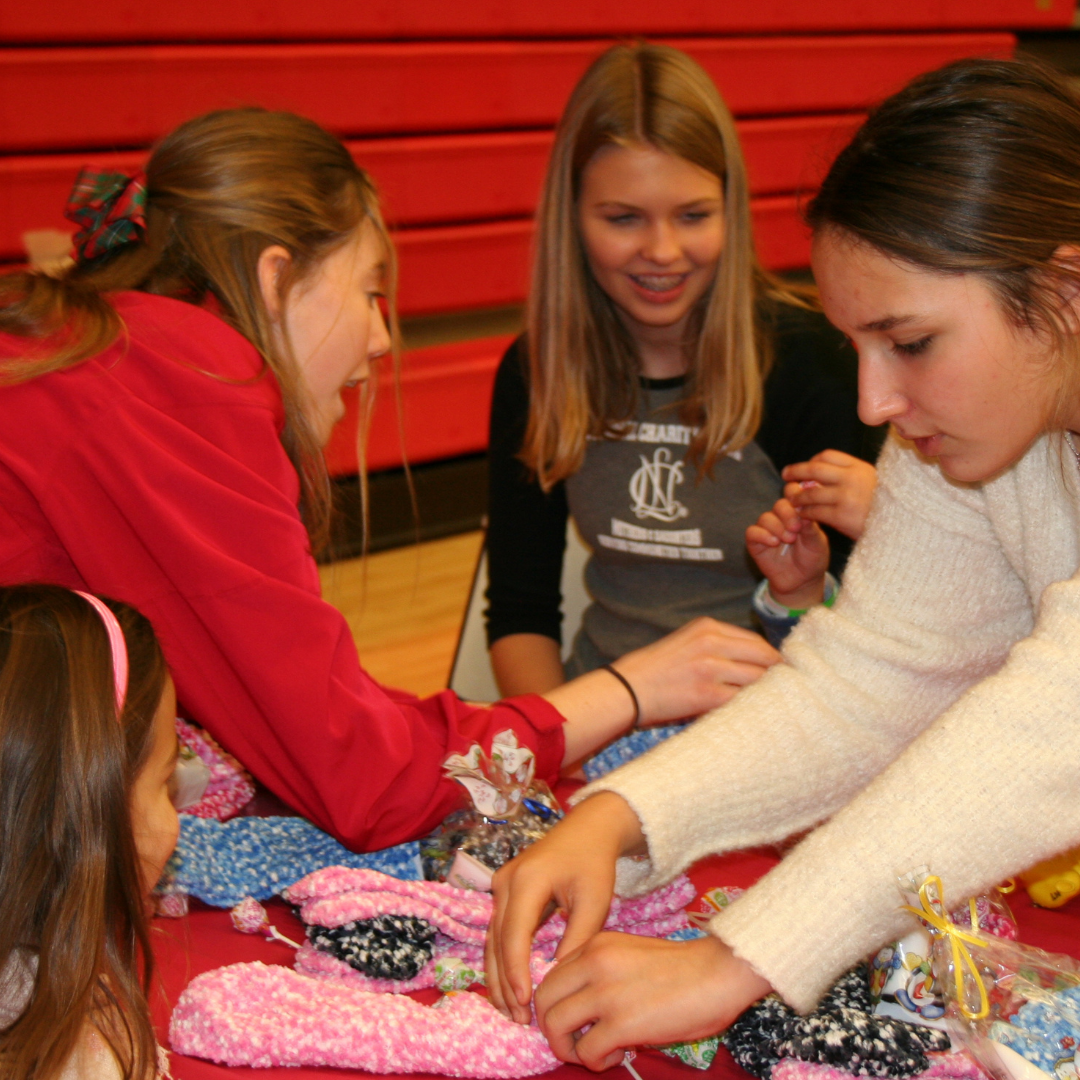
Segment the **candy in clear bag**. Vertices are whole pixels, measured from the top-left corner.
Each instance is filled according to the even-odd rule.
[[[934,975],[945,1004],[945,1020],[954,1045],[964,1046],[987,1072],[1001,1080],[1077,1080],[1076,1047],[1080,1039],[1080,961],[1070,956],[1050,953],[956,923],[945,911],[942,883],[938,878],[925,874],[907,884],[908,909],[923,921],[933,938],[931,955]]]
[[[422,842],[421,855],[426,879],[444,881],[462,887],[489,891],[492,873],[545,834],[564,816],[547,784],[535,779],[535,756],[529,748],[519,746],[513,730],[494,735],[490,759],[476,743],[466,755],[451,755],[444,764],[444,771],[468,790],[472,806],[450,814],[439,828]]]
[[[870,988],[875,1015],[946,1030],[945,1004],[931,966],[932,933],[922,924],[903,937],[878,951],[870,963]],[[1013,941],[1018,935],[1017,924],[1007,902],[997,889],[991,893],[971,898],[951,913],[950,919],[958,927],[983,932]],[[920,882],[926,871],[919,870],[920,881],[902,880],[902,888],[909,903],[915,903]]]

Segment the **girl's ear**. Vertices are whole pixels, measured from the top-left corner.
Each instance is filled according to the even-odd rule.
[[[292,255],[282,245],[270,245],[260,253],[257,263],[257,274],[260,290],[266,310],[272,320],[276,322],[280,321],[282,316],[282,299],[279,286],[283,274],[287,272],[292,262]]]

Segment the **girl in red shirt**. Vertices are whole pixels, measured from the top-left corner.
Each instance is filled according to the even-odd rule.
[[[392,336],[381,307],[394,282],[394,259],[373,186],[340,142],[314,124],[292,114],[245,109],[212,113],[184,124],[157,146],[143,177],[83,170],[68,215],[81,224],[74,267],[58,278],[27,272],[0,278],[0,582],[47,581],[115,596],[136,606],[153,621],[173,673],[183,713],[204,726],[275,794],[350,847],[370,851],[421,835],[456,806],[459,796],[440,768],[446,757],[509,727],[537,754],[538,775],[547,779],[631,726],[695,715],[720,702],[718,634],[710,623],[698,623],[618,661],[621,678],[600,670],[541,696],[527,695],[485,707],[464,703],[448,690],[424,700],[380,686],[362,670],[346,622],[320,595],[313,554],[326,530],[329,488],[320,450],[343,411],[342,389],[367,385],[373,362],[390,351]]]

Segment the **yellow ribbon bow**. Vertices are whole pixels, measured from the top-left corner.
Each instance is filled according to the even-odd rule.
[[[966,944],[982,945],[980,938],[959,928],[949,919],[947,914],[938,912],[931,894],[933,888],[935,897],[942,897],[944,893],[941,879],[936,876],[928,876],[919,889],[919,896],[922,906],[921,911],[909,905],[902,905],[906,910],[950,940],[959,1006],[965,1018],[969,1020],[983,1019],[989,1012],[989,1000],[984,981]],[[965,968],[978,988],[979,1006],[977,1012],[968,1006],[964,974]]]

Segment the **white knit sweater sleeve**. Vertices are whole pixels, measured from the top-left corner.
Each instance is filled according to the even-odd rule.
[[[1080,836],[1080,665],[1067,654],[1080,654],[1080,584],[1068,580],[1046,590],[1035,634],[1033,624],[1031,600],[989,522],[982,492],[951,484],[909,450],[890,443],[879,463],[879,486],[867,531],[850,562],[838,604],[807,616],[784,648],[786,662],[689,730],[581,792],[616,791],[636,810],[648,841],[650,861],[622,868],[621,881],[636,891],[656,885],[704,855],[774,841],[835,815],[711,927],[796,1007],[810,1008],[837,973],[900,931],[908,917],[898,912],[897,875],[924,863],[942,876],[951,896],[964,897]]]

